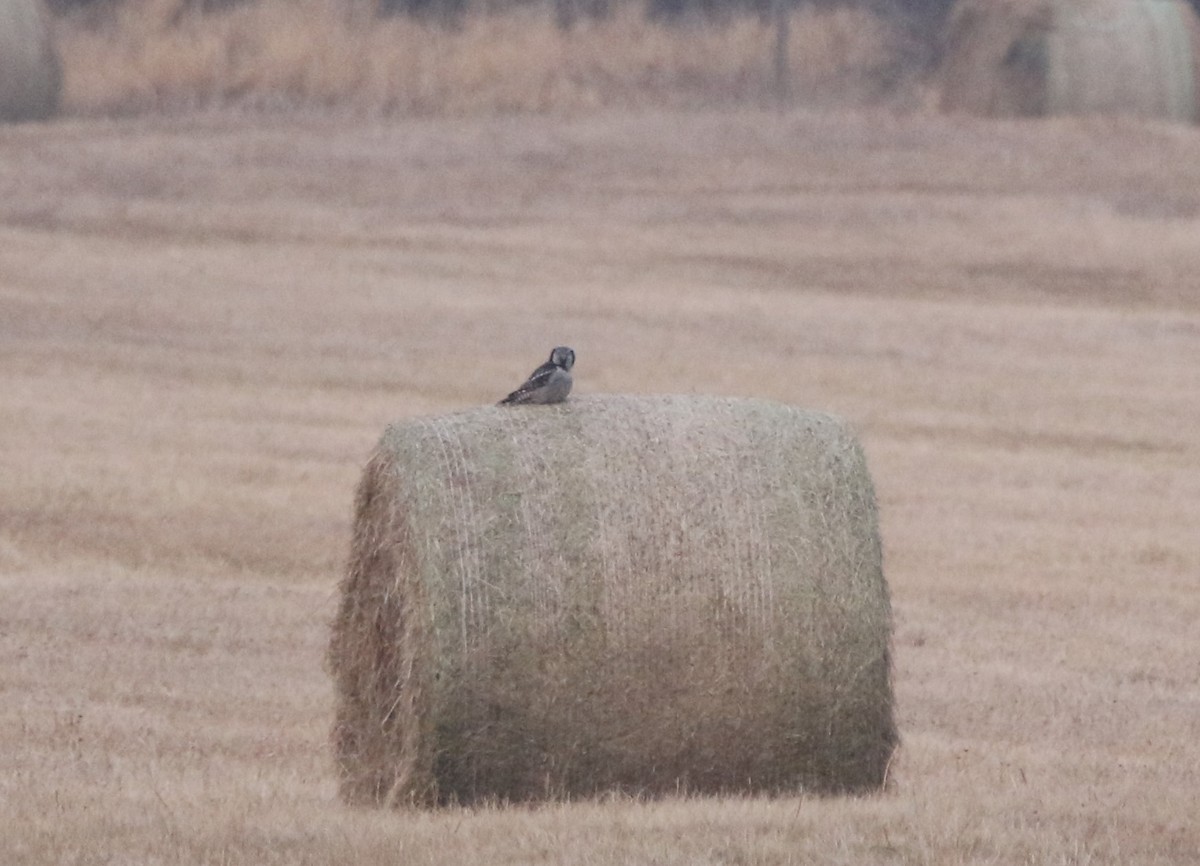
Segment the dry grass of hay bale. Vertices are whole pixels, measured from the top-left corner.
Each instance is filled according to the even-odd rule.
[[[61,86],[61,73],[48,14],[41,0],[0,0],[0,122],[45,119],[57,111]]]
[[[254,0],[204,12],[182,0],[124,0],[106,11],[70,14],[60,22],[67,110],[82,115],[109,115],[227,105],[270,110],[298,106],[334,107],[366,115],[575,111],[610,106],[689,105],[764,100],[773,94],[771,59],[775,36],[771,24],[751,15],[689,26],[671,26],[648,21],[640,6],[625,4],[608,17],[565,30],[557,26],[551,6],[534,4],[492,14],[469,14],[455,28],[406,17],[377,18],[372,3],[338,0]],[[880,73],[895,64],[899,38],[883,20],[863,8],[804,9],[795,12],[791,25],[792,91],[798,94],[831,93],[861,101],[877,97],[883,85]]]
[[[857,440],[836,418],[769,402],[712,398],[608,396],[574,400],[553,408],[486,408],[389,427],[365,470],[359,489],[352,554],[328,656],[339,698],[334,738],[344,798],[351,802],[393,804],[586,796],[602,792],[857,792],[880,788],[896,741],[890,680],[890,617],[872,484]]]
[[[1044,0],[989,0],[985,2],[963,0],[953,8],[948,26],[940,71],[940,106],[943,111],[995,116],[1042,115],[1045,110],[1045,80],[1040,48],[1052,23],[1052,10]],[[1015,45],[1029,45],[1029,52],[1013,51]]]
[[[1200,18],[1183,0],[963,0],[955,7],[948,26],[940,74],[942,110],[1001,117],[1082,114],[1116,114],[1191,122],[1197,119],[1197,95],[1200,91]]]
[[[1049,114],[1117,114],[1191,122],[1197,120],[1197,86],[1200,81],[1200,23],[1194,10],[1183,0],[1076,0],[1072,3],[1060,0],[1055,4],[1056,26],[1051,35],[1047,91],[1047,109]]]

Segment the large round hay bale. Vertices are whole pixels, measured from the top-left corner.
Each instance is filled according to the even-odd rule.
[[[57,112],[61,88],[61,70],[53,42],[51,22],[42,0],[0,0],[0,121],[17,121],[48,118]]]
[[[339,698],[334,738],[343,796],[348,802],[393,804],[583,796],[601,792],[853,792],[879,788],[896,741],[890,680],[890,617],[872,484],[858,442],[843,423],[829,416],[764,401],[696,397],[609,396],[578,399],[553,407],[489,407],[389,427],[365,469],[358,489],[352,551],[328,655]]]
[[[1194,10],[1182,0],[1055,0],[1055,26],[1048,35],[1047,104],[1048,114],[1118,114],[1193,122],[1197,116],[1197,33],[1200,29]]]
[[[1043,114],[1045,110],[1046,60],[1045,37],[1052,23],[1052,11],[1048,0],[960,0],[953,9],[947,27],[939,70],[941,110],[948,112],[959,112],[995,117]]]
[[[1197,120],[1200,85],[1200,18],[1183,0],[962,0],[955,7],[948,25],[940,71],[941,109],[990,116],[1024,116],[1078,114],[1126,115],[1191,122]]]

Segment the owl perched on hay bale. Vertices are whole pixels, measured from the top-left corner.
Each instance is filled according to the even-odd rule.
[[[571,371],[575,361],[575,352],[569,347],[560,346],[553,349],[547,362],[538,367],[521,386],[501,400],[498,405],[521,404],[550,404],[563,402],[570,393],[573,382]]]

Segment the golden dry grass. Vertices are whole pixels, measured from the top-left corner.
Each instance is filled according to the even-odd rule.
[[[454,114],[579,111],[604,106],[634,106],[770,99],[774,30],[758,18],[737,17],[725,22],[663,27],[647,21],[641,6],[624,4],[610,18],[586,22],[569,31],[559,29],[545,6],[467,17],[458,28],[401,17],[375,19],[368,4],[331,0],[262,0],[207,14],[185,8],[185,0],[125,0],[110,15],[76,14],[59,21],[58,38],[64,62],[64,109],[77,114],[124,114],[230,104],[271,109],[289,106],[333,106],[357,114]],[[824,93],[871,95],[880,89],[879,69],[893,62],[897,40],[874,15],[856,9],[813,10],[807,7],[795,13],[791,29],[792,89],[809,101]]]
[[[1088,121],[1007,124],[879,115],[744,112],[366,122],[284,115],[250,122],[227,114],[0,129],[0,740],[0,859],[9,864],[185,863],[1194,864],[1200,852],[1194,805],[1200,768],[1200,670],[1197,659],[1200,492],[1200,137],[1193,128]],[[858,426],[876,476],[897,625],[896,682],[902,743],[888,794],[863,799],[677,800],[383,815],[339,806],[329,743],[333,689],[320,665],[348,541],[353,484],[386,422],[496,400],[560,341],[578,349],[577,390],[749,394],[837,412]]]

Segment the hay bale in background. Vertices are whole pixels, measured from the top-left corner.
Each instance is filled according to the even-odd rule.
[[[1118,114],[1192,122],[1197,119],[1197,62],[1200,58],[1200,23],[1191,7],[1180,0],[1059,0],[1055,4],[1055,26],[1049,35],[1048,50],[1047,113],[1052,114]]]
[[[1049,4],[1040,0],[963,0],[954,7],[949,22],[939,70],[941,110],[948,112],[961,112],[987,116],[1042,115],[1045,110],[1045,35],[1051,26],[1052,14]]]
[[[50,18],[42,0],[0,0],[0,122],[44,119],[57,113],[61,88],[61,72],[58,56],[54,48]]]
[[[955,7],[948,26],[940,72],[942,109],[988,116],[1027,116],[1077,114],[1111,114],[1194,122],[1198,117],[1197,94],[1200,89],[1200,20],[1193,9],[1181,0],[962,0]]]
[[[896,741],[890,681],[890,606],[883,576],[873,487],[858,442],[842,423],[827,416],[763,401],[710,398],[612,396],[580,399],[556,407],[486,408],[393,426],[382,436],[359,485],[352,552],[328,656],[339,696],[334,739],[344,799],[355,803],[468,802],[484,797],[523,800],[622,790],[641,793],[706,792],[862,791],[880,787]]]

